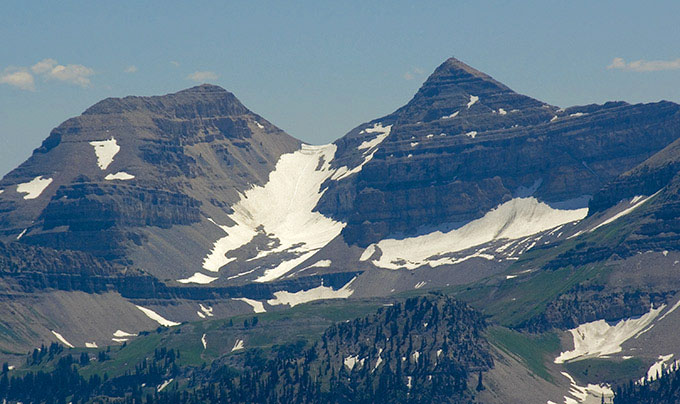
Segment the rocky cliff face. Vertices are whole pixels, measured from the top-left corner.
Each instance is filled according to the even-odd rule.
[[[634,167],[668,145],[680,136],[680,106],[666,102],[633,106],[622,102],[561,109],[516,93],[484,74],[451,58],[437,69],[408,104],[388,116],[371,122],[392,125],[390,133],[373,157],[355,177],[331,187],[318,207],[320,211],[349,221],[344,233],[346,241],[364,246],[392,234],[416,232],[419,227],[468,221],[477,218],[511,197],[534,195],[540,200],[555,204],[584,197],[567,205],[582,205],[606,183]],[[368,125],[362,125],[338,141],[338,155],[345,149],[349,155]]]
[[[173,94],[156,97],[131,97],[105,100],[91,107],[79,117],[68,120],[54,130],[28,160],[0,181],[0,232],[6,241],[17,239],[25,243],[62,249],[85,251],[96,256],[145,267],[159,276],[159,267],[150,260],[136,257],[135,251],[144,248],[158,249],[154,244],[165,243],[163,254],[183,264],[183,246],[160,241],[157,232],[176,228],[174,238],[196,238],[186,232],[198,232],[208,216],[225,222],[230,205],[238,200],[239,192],[265,182],[281,154],[299,149],[299,142],[246,108],[230,93],[216,86],[203,85]],[[209,250],[210,244],[205,240],[204,250]]]

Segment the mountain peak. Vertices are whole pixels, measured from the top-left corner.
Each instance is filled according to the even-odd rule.
[[[162,114],[174,114],[191,109],[199,114],[204,113],[219,115],[242,115],[250,112],[232,93],[219,86],[210,84],[203,84],[176,92],[159,96],[129,96],[121,98],[108,98],[99,102],[86,110],[83,115],[123,113],[133,111],[145,111]]]

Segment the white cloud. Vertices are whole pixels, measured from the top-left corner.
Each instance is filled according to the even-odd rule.
[[[126,73],[134,73],[138,71],[138,69],[135,65],[131,65],[124,69],[125,74]]]
[[[8,84],[23,90],[31,91],[35,90],[34,78],[32,74],[25,70],[11,71],[5,70],[5,72],[0,75],[0,83]]]
[[[192,73],[187,76],[187,79],[194,81],[203,83],[204,82],[211,80],[215,80],[219,77],[216,73],[209,71],[197,71],[193,73]]]
[[[36,74],[45,74],[50,72],[58,63],[56,60],[49,58],[40,61],[31,67],[31,70]]]
[[[606,68],[611,69],[616,69],[640,72],[648,72],[680,69],[680,58],[673,60],[641,60],[626,62],[623,58],[617,57],[612,60],[611,64]]]
[[[35,90],[35,82],[34,75],[49,80],[56,80],[85,87],[91,86],[90,77],[95,74],[94,70],[85,66],[76,64],[60,65],[55,59],[47,58],[38,62],[29,68],[11,68],[5,69],[4,73],[0,76],[0,83],[4,83],[12,85],[22,89],[31,91]]]
[[[410,70],[406,72],[402,75],[405,80],[412,80],[416,78],[417,76],[421,76],[424,72],[423,68],[415,67]]]
[[[94,70],[85,66],[72,64],[66,65],[60,65],[55,59],[47,58],[38,62],[31,67],[31,70],[37,75],[39,75],[46,79],[53,79],[81,86],[82,87],[88,87],[91,83],[90,76],[94,75]]]

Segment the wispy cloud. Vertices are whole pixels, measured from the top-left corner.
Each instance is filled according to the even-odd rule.
[[[219,76],[215,73],[210,71],[197,71],[193,73],[192,73],[187,76],[187,79],[197,82],[201,82],[201,83],[212,80],[216,80]]]
[[[18,88],[22,90],[31,91],[35,91],[35,84],[33,75],[29,72],[25,70],[20,70],[6,69],[0,76],[0,83],[7,84]]]
[[[639,72],[648,72],[680,69],[680,58],[673,60],[641,60],[626,62],[623,58],[617,57],[612,60],[611,64],[606,68],[611,69],[615,69]]]
[[[419,76],[423,75],[424,71],[423,69],[418,67],[414,67],[408,71],[403,74],[403,78],[406,80],[412,80],[418,77]]]
[[[131,65],[124,69],[125,74],[126,73],[134,73],[138,71],[138,69],[135,65]]]
[[[7,68],[0,76],[0,83],[8,84],[24,90],[31,91],[35,91],[35,78],[40,77],[46,80],[55,80],[84,87],[89,87],[91,83],[90,77],[95,74],[94,70],[83,65],[75,64],[61,65],[54,59],[46,58],[29,67],[15,67]]]

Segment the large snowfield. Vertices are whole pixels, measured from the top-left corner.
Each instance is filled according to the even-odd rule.
[[[455,264],[457,259],[441,256],[445,254],[460,251],[496,240],[505,239],[517,239],[528,236],[571,222],[583,219],[587,213],[587,208],[568,210],[555,209],[532,197],[527,198],[516,198],[502,204],[489,212],[481,218],[472,221],[459,228],[448,231],[434,231],[419,236],[396,239],[385,239],[375,244],[369,245],[362,256],[361,260],[368,260],[378,249],[381,253],[380,257],[372,261],[374,265],[388,269],[397,269],[404,268],[413,269],[426,265],[434,267],[447,264]]]

